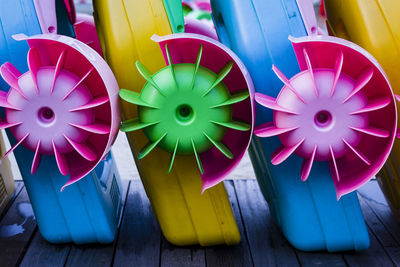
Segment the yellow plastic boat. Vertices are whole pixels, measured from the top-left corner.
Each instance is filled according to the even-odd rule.
[[[224,185],[221,183],[207,190],[201,195],[202,183],[195,159],[191,157],[177,156],[171,173],[167,174],[170,158],[170,154],[158,148],[143,159],[138,159],[139,149],[145,146],[148,140],[142,131],[135,131],[127,134],[141,178],[150,201],[155,215],[167,240],[176,245],[190,245],[199,244],[203,246],[208,246],[220,244],[234,245],[240,241],[240,235]],[[93,0],[95,22],[104,55],[115,74],[120,88],[134,89],[137,93],[143,88],[145,81],[136,68],[134,63],[138,60],[154,73],[166,65],[158,43],[151,40],[151,35],[156,34],[161,36],[184,31],[183,16],[175,11],[181,8],[181,1],[143,0],[130,1],[118,0]],[[137,109],[125,101],[121,101],[122,112],[122,119],[137,118]]]
[[[325,0],[325,6],[327,17],[327,22],[328,30],[335,36],[347,39],[361,46],[367,50],[377,59],[384,69],[396,94],[400,94],[400,69],[398,66],[400,62],[400,1],[396,0]],[[396,140],[391,154],[387,162],[381,171],[377,176],[380,186],[390,206],[398,221],[400,222],[400,140]],[[400,109],[398,109],[398,117],[400,114]]]

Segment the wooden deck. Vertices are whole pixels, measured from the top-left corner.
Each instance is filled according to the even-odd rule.
[[[360,202],[368,225],[372,244],[368,251],[343,253],[305,253],[293,249],[278,230],[271,217],[266,203],[255,180],[231,180],[225,182],[231,203],[241,232],[242,240],[239,245],[232,247],[223,246],[206,248],[196,247],[177,248],[171,245],[163,238],[140,181],[134,180],[126,183],[125,207],[119,233],[114,243],[106,246],[93,245],[87,246],[63,245],[51,245],[41,237],[34,219],[27,194],[22,182],[17,182],[15,195],[7,210],[0,218],[0,266],[106,266],[199,266],[334,266],[400,266],[400,225],[394,219],[375,181],[370,182],[359,191]],[[4,237],[5,232],[9,234],[11,229],[15,235]]]

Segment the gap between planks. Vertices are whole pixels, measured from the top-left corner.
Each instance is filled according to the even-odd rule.
[[[363,252],[331,253],[308,253],[295,250],[284,238],[275,224],[269,212],[268,206],[255,180],[227,180],[225,184],[232,207],[241,232],[242,240],[238,246],[229,247],[223,246],[204,248],[197,246],[181,248],[169,244],[162,235],[141,182],[135,179],[127,187],[121,225],[115,242],[109,246],[88,245],[84,246],[66,245],[51,245],[44,240],[37,229],[35,220],[28,220],[24,233],[11,242],[3,242],[0,238],[0,247],[1,251],[0,260],[4,266],[11,266],[20,264],[24,266],[71,266],[83,262],[87,265],[123,266],[127,264],[141,266],[170,266],[174,265],[187,266],[274,266],[278,265],[303,266],[331,265],[346,266],[374,264],[372,265],[400,266],[400,227],[391,214],[386,202],[382,201],[382,195],[375,181],[360,189],[360,203],[366,219],[371,239],[371,248]],[[28,202],[27,193],[21,182],[17,182],[15,198],[0,221],[0,225],[19,222],[19,218],[15,212],[17,204]]]

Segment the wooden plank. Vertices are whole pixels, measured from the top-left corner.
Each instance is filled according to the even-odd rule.
[[[16,180],[15,183],[15,187],[13,195],[10,199],[10,202],[14,201],[15,199],[20,193],[24,186],[24,184],[22,180]]]
[[[114,243],[107,245],[98,245],[100,244],[92,245],[79,245],[81,246],[73,245],[69,255],[66,262],[65,266],[111,266],[113,258],[114,250]]]
[[[337,253],[311,252],[307,252],[297,251],[297,254],[302,267],[315,266],[347,266],[342,255]]]
[[[391,234],[398,244],[400,244],[400,223],[397,222],[389,207],[388,206],[383,194],[380,189],[376,181],[371,181],[358,190],[359,196],[363,198],[366,202],[372,209],[376,215],[385,227],[387,231]]]
[[[64,266],[70,250],[71,246],[69,245],[59,245],[51,244],[44,239],[41,235],[39,231],[35,231],[35,233],[32,242],[31,242],[27,251],[24,256],[20,266],[25,267],[36,266],[40,267],[45,266],[53,267],[51,266]]]
[[[71,250],[69,245],[51,245],[45,241],[37,230],[35,222],[30,215],[31,209],[25,189],[21,190],[13,203],[0,222],[0,259],[1,266],[9,266],[18,265],[20,261],[22,266],[35,266],[90,265],[114,265],[163,266],[205,266],[205,260],[208,266],[258,266],[284,265],[293,266],[298,265],[297,257],[304,266],[326,265],[351,266],[368,266],[373,265],[383,266],[400,265],[400,227],[392,215],[375,181],[370,183],[364,188],[360,190],[360,203],[370,231],[371,243],[371,248],[363,252],[349,252],[344,254],[295,252],[278,230],[271,217],[266,203],[255,180],[241,181],[229,181],[225,183],[234,212],[242,237],[242,241],[238,246],[230,247],[223,246],[207,248],[193,247],[179,248],[168,243],[161,235],[160,230],[152,212],[151,207],[140,181],[133,181],[129,191],[118,242],[107,246],[90,245],[86,246],[73,246]],[[115,249],[115,259],[112,259]],[[11,231],[16,231],[14,236]]]
[[[113,261],[114,253],[118,238],[118,230],[114,242],[110,244],[106,245],[73,245],[70,252],[65,266],[80,266],[83,262],[87,266],[111,266]],[[122,216],[123,216],[126,206],[127,193],[129,189],[129,180],[123,178],[122,183]]]
[[[239,205],[245,227],[245,231],[248,239],[253,260],[255,266],[281,266],[285,265],[290,266],[299,266],[299,264],[295,250],[288,242],[282,234],[274,222],[269,210],[268,205],[261,192],[256,180],[236,180],[234,183],[239,203]]]
[[[399,244],[385,227],[373,211],[364,198],[359,197],[364,216],[366,218],[366,222],[375,238],[376,237],[378,241],[383,247],[386,252],[396,266],[400,266],[400,248]],[[377,187],[376,190],[380,190]]]
[[[241,241],[238,245],[229,247],[227,246],[218,246],[214,247],[206,248],[206,258],[207,266],[253,266],[253,260],[252,260],[248,242],[245,235],[244,228],[239,208],[239,206],[234,186],[232,181],[226,181],[225,185],[234,214],[236,221],[237,221],[241,236],[242,237]]]
[[[161,255],[161,267],[165,266],[166,267],[170,266],[201,267],[206,266],[205,257],[205,249],[198,247],[177,247],[171,244],[162,236]]]
[[[21,191],[24,186],[23,182],[20,180],[16,181],[15,182],[15,188],[13,194],[10,199],[8,203],[1,214],[0,215],[0,222],[2,219],[9,209],[18,195],[19,195]]]
[[[140,176],[137,169],[131,148],[130,147],[126,134],[121,133],[117,137],[112,147],[113,156],[118,170],[121,177],[127,178],[131,180],[140,180]]]
[[[269,211],[268,205],[260,190],[256,180],[246,180],[244,181],[234,181],[244,222],[247,235],[251,249],[251,251],[255,266],[279,266],[283,265],[294,266],[315,266],[324,265],[347,266],[341,254],[316,252],[310,253],[295,250],[281,233],[279,229],[276,225]]]
[[[356,252],[348,252],[344,254],[344,257],[349,266],[361,266],[359,267],[368,266],[394,266],[394,264],[386,253],[384,249],[381,245],[376,238],[374,234],[369,231],[369,234],[371,242],[370,247],[368,250]]]
[[[126,203],[126,207],[122,221],[120,232],[115,252],[114,263],[115,266],[144,266],[148,267],[155,266],[159,266],[160,260],[161,232],[157,222],[152,212],[150,204],[143,187],[140,181],[135,180],[131,182]]]
[[[36,227],[36,222],[34,219],[32,208],[29,202],[29,199],[25,188],[24,187],[3,218],[0,223],[0,261],[2,266],[14,266],[18,264],[22,258],[28,246]]]
[[[371,244],[369,249],[365,251],[355,252],[347,252],[342,255],[331,253],[333,254],[323,253],[311,253],[297,252],[302,265],[318,265],[335,264],[343,266],[347,264],[351,266],[378,265],[393,266],[393,259],[398,258],[398,254],[397,249],[389,249],[390,245],[396,240],[389,240],[390,235],[379,221],[372,211],[367,209],[368,205],[361,200],[361,204],[363,208],[364,216],[370,229],[370,236]],[[379,189],[375,184],[370,184],[369,193],[375,195]],[[388,247],[388,249],[385,248],[380,241],[384,241]],[[376,239],[379,234],[380,240]],[[389,250],[393,251],[391,256]]]

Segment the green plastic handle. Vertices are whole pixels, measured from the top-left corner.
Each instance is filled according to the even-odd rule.
[[[164,6],[168,16],[171,28],[172,28],[173,33],[182,33],[185,31],[184,20],[183,9],[181,0],[163,0]]]

